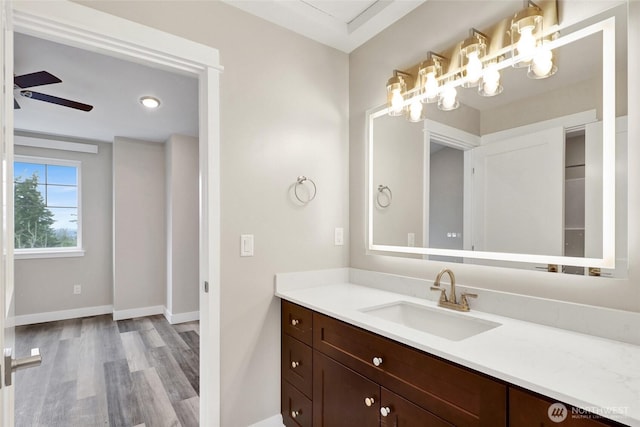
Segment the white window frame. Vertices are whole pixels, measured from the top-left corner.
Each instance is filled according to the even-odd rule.
[[[78,225],[77,232],[77,245],[74,247],[48,248],[34,248],[22,249],[14,248],[14,259],[52,258],[71,257],[77,257],[84,256],[85,252],[82,245],[82,231],[83,227],[82,212],[82,162],[77,160],[53,158],[25,155],[14,155],[14,163],[19,162],[37,164],[42,164],[60,166],[68,166],[75,167],[77,171],[77,207],[78,211],[77,216]]]

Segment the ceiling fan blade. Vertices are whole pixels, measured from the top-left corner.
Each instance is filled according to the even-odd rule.
[[[49,73],[45,71],[37,72],[18,76],[14,76],[14,84],[21,88],[27,88],[37,86],[59,83],[62,82],[60,79]]]
[[[18,109],[22,108],[20,106],[14,98],[14,109]]]
[[[91,111],[93,108],[93,106],[66,99],[53,96],[41,93],[24,90],[19,93],[25,97],[55,104],[76,109],[84,111]]]

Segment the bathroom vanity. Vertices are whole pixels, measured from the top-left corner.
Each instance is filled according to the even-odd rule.
[[[638,398],[640,394],[640,370],[634,360],[640,360],[640,347],[480,312],[456,313],[438,307],[431,301],[351,283],[313,283],[311,279],[309,287],[288,284],[277,286],[276,295],[282,298],[282,415],[286,426],[554,426],[597,426],[640,425]],[[415,324],[424,311],[431,326]],[[454,326],[460,321],[471,325]],[[598,417],[594,412],[610,417]]]

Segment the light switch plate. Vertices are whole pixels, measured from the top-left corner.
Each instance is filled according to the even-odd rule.
[[[243,257],[254,256],[254,235],[250,234],[244,234],[240,236],[240,256]]]
[[[336,246],[340,246],[344,245],[344,229],[340,227],[336,227],[334,233],[334,243]]]

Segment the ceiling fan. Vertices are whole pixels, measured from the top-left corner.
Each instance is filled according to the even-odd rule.
[[[34,99],[84,111],[91,111],[93,106],[70,100],[29,90],[27,89],[32,87],[53,84],[63,82],[59,78],[45,71],[40,71],[32,73],[18,76],[14,76],[14,89],[19,90],[20,95],[26,98]],[[14,109],[21,109],[14,97]]]

